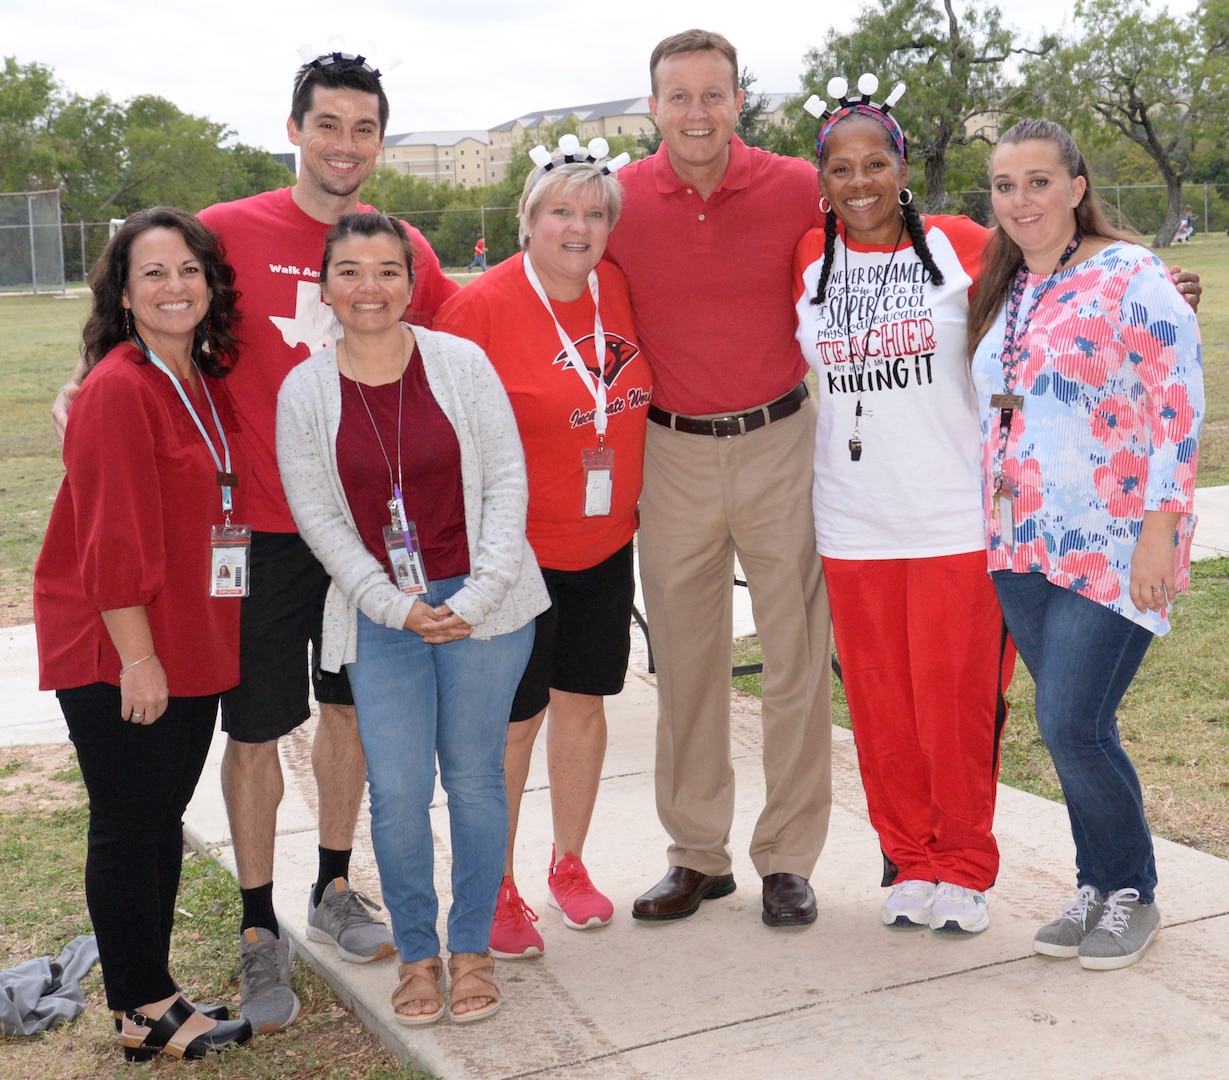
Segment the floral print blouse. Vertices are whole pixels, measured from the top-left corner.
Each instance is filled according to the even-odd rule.
[[[1056,585],[1074,590],[1160,635],[1168,630],[1167,612],[1138,612],[1129,595],[1131,559],[1146,510],[1175,511],[1182,515],[1175,537],[1178,592],[1188,588],[1198,437],[1204,410],[1201,344],[1195,314],[1174,287],[1163,264],[1149,251],[1132,243],[1114,242],[1082,263],[1057,275],[1028,324],[1019,326],[1015,390],[1025,401],[1013,417],[1004,462],[1005,490],[1013,490],[1014,544],[1004,544],[993,505],[993,471],[999,451],[999,410],[990,408],[990,396],[1005,390],[1001,353],[1005,330],[1005,309],[978,346],[972,366],[981,415],[983,511],[990,571],[1041,572]],[[1029,275],[1020,309],[1024,314],[1049,275]]]

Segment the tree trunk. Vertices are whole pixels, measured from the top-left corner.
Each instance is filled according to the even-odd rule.
[[[1180,177],[1169,175],[1165,177],[1168,196],[1168,204],[1165,218],[1153,242],[1153,246],[1157,248],[1164,248],[1170,246],[1179,227],[1181,221],[1183,208],[1182,181]]]
[[[923,208],[924,214],[943,214],[948,200],[946,185],[947,168],[944,154],[940,152],[936,156],[927,158],[925,171],[926,187],[927,192]]]

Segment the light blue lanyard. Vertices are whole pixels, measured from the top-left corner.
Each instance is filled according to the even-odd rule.
[[[147,358],[170,379],[201,434],[217,467],[222,496],[222,506],[227,525],[233,508],[232,495],[233,478],[229,446],[216,407],[204,378],[199,381],[210,407],[214,423],[222,444],[225,461],[221,460],[205,427],[179,379],[165,364],[138,336],[139,345]]]

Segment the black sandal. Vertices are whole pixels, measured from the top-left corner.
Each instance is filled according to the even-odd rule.
[[[124,1015],[132,1024],[149,1029],[142,1040],[134,1042],[135,1037],[120,1033],[125,1060],[140,1062],[147,1061],[160,1052],[188,1060],[198,1060],[229,1046],[245,1044],[251,1037],[251,1025],[246,1019],[219,1021],[214,1028],[185,1043],[173,1041],[182,1026],[198,1011],[180,995],[157,1021],[147,1017],[138,1010],[129,1011]]]
[[[226,1005],[218,1004],[199,1004],[195,1006],[196,1010],[210,1019],[217,1021],[223,1021],[231,1019],[229,1009]],[[122,1033],[122,1021],[125,1015],[122,1010],[112,1010],[116,1033]]]

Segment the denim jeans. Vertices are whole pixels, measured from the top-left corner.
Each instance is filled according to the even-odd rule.
[[[510,706],[533,645],[533,621],[513,632],[483,641],[472,637],[439,645],[428,645],[417,633],[377,625],[360,613],[358,617],[357,661],[348,666],[370,787],[373,844],[385,903],[403,962],[439,956],[438,905],[434,882],[434,845],[429,809],[433,797],[436,759],[447,798],[452,848],[452,904],[448,918],[448,947],[451,952],[486,951],[503,870],[508,822],[503,760]],[[459,589],[462,577],[433,582],[424,601],[435,607]]]
[[[1143,902],[1152,903],[1157,878],[1151,834],[1145,816],[1140,782],[1118,736],[1116,709],[1130,685],[1153,638],[1152,632],[1099,604],[1068,589],[1052,584],[1043,574],[1000,571],[992,574],[1008,629],[1036,684],[1036,713],[1039,730],[1050,753],[1064,793],[1076,849],[1077,885],[1092,885],[1103,894],[1126,887],[1137,889]]]

